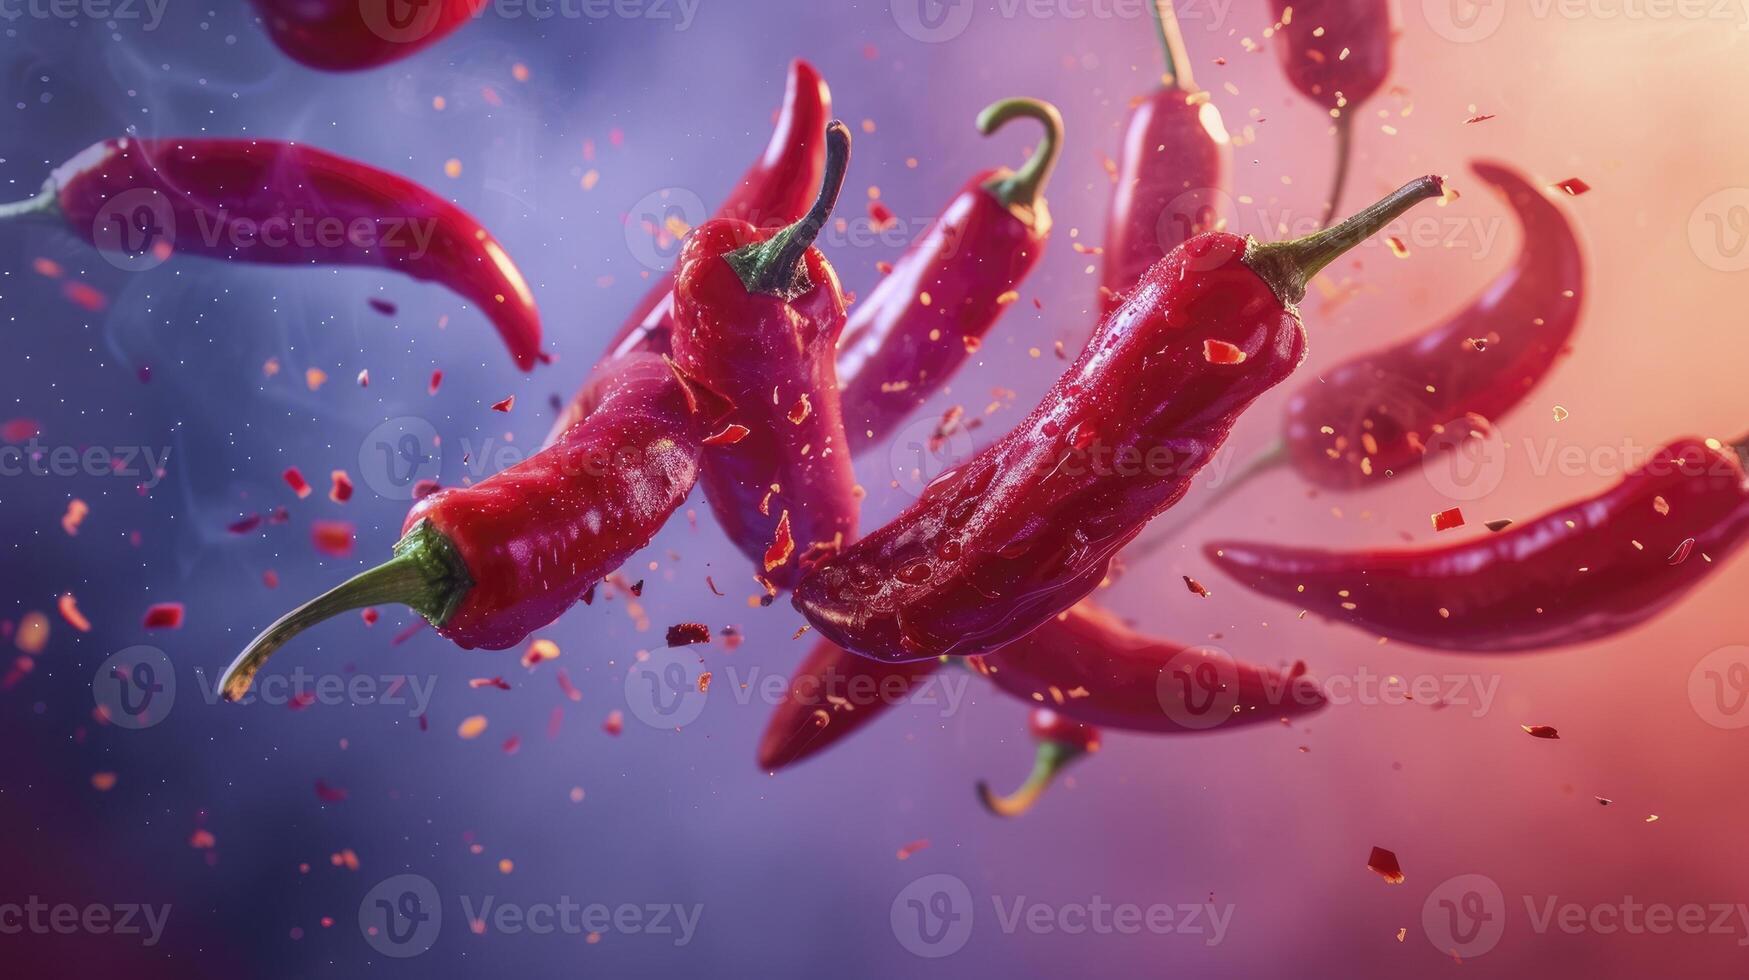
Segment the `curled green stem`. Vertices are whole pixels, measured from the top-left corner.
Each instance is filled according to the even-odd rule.
[[[977,794],[982,805],[994,815],[1009,818],[1020,816],[1030,810],[1062,770],[1086,753],[1085,749],[1069,743],[1053,740],[1040,742],[1037,749],[1033,768],[1026,781],[1014,792],[1006,796],[997,796],[983,780],[977,783]]]
[[[435,626],[442,627],[473,585],[462,558],[451,541],[427,521],[418,522],[396,545],[393,559],[360,574],[284,615],[255,638],[226,669],[219,686],[226,700],[239,701],[248,691],[255,676],[275,651],[304,630],[346,611],[386,603],[398,603],[412,607]]]
[[[983,185],[1005,208],[1026,208],[1048,224],[1043,193],[1061,153],[1064,134],[1063,118],[1057,108],[1049,102],[1031,98],[1010,98],[993,103],[980,112],[976,123],[981,134],[989,136],[1014,119],[1027,118],[1038,120],[1044,128],[1043,138],[1027,162],[1016,171],[1001,171]]]
[[[58,189],[52,180],[35,196],[25,200],[0,204],[0,221],[34,218],[51,217],[59,213]]]
[[[851,146],[848,127],[840,120],[833,120],[825,127],[826,161],[821,188],[810,210],[798,221],[780,230],[767,240],[728,253],[725,257],[750,293],[763,293],[790,301],[812,289],[803,258],[832,214],[846,178]]]
[[[1172,78],[1174,86],[1187,93],[1197,92],[1190,60],[1180,24],[1173,8],[1173,0],[1153,0],[1151,7],[1163,51],[1166,74]]]
[[[1443,196],[1444,186],[1442,177],[1430,175],[1412,181],[1337,225],[1298,239],[1268,244],[1251,241],[1244,257],[1245,263],[1271,286],[1284,305],[1292,306],[1304,299],[1307,283],[1335,259],[1373,235],[1421,202]]]

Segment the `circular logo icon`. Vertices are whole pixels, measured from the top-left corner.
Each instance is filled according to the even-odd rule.
[[[1499,942],[1505,930],[1506,904],[1501,888],[1492,879],[1480,874],[1467,874],[1448,879],[1432,890],[1423,906],[1422,923],[1430,943],[1442,953],[1469,959],[1489,953]]]
[[[1722,729],[1733,730],[1749,727],[1749,646],[1733,645],[1714,650],[1699,661],[1688,676],[1688,693],[1691,705],[1699,716],[1709,724]]]
[[[1453,501],[1473,501],[1481,499],[1498,489],[1506,474],[1508,453],[1506,443],[1496,427],[1465,417],[1448,423],[1437,433],[1428,434],[1421,470],[1435,491]]]
[[[690,724],[700,716],[708,696],[700,687],[699,680],[704,668],[697,654],[685,652],[685,648],[675,649],[664,648],[655,651],[632,665],[623,684],[627,706],[639,720],[655,728],[674,729]]]
[[[918,497],[936,480],[973,456],[975,447],[970,433],[964,425],[957,422],[946,424],[943,419],[926,417],[907,423],[891,437],[888,447],[890,473],[898,488],[912,497]]]
[[[361,442],[358,454],[358,471],[364,483],[374,492],[385,499],[409,500],[418,482],[438,479],[442,468],[441,446],[438,434],[430,422],[420,417],[404,416],[386,420],[372,429]]]
[[[1221,188],[1192,188],[1179,193],[1162,207],[1155,220],[1155,233],[1159,256],[1163,256],[1195,235],[1222,228],[1227,218],[1239,214],[1236,202]],[[1204,271],[1215,268],[1232,257],[1225,249],[1209,249],[1188,256],[1190,268]],[[1227,229],[1241,235],[1247,233],[1232,226]]]
[[[1722,272],[1739,272],[1749,268],[1749,188],[1736,187],[1718,191],[1700,202],[1691,213],[1688,226],[1689,243],[1695,255],[1710,268]]]
[[[367,28],[380,39],[397,44],[415,43],[429,36],[437,27],[446,4],[445,0],[357,0],[361,17]]]
[[[1444,39],[1457,43],[1477,43],[1493,35],[1502,25],[1505,19],[1508,0],[1420,0],[1424,17],[1434,32]]]
[[[709,218],[710,212],[699,195],[686,188],[670,187],[651,192],[638,200],[629,211],[624,226],[625,242],[632,256],[643,266],[654,271],[665,271],[671,267],[680,250],[684,234]]]
[[[122,271],[139,272],[156,267],[169,258],[173,251],[176,232],[176,217],[167,196],[155,190],[140,188],[121,192],[109,198],[98,210],[92,220],[91,239],[107,262]]]
[[[974,911],[970,890],[960,878],[945,872],[920,877],[904,887],[894,899],[890,909],[890,924],[896,938],[905,949],[922,958],[942,958],[957,952],[965,946],[972,932]]]
[[[1156,679],[1156,694],[1161,707],[1168,718],[1185,729],[1196,731],[1209,730],[1232,718],[1238,702],[1238,668],[1232,657],[1220,648],[1203,646],[1185,649],[1170,659],[1161,669]]]
[[[113,654],[100,665],[93,679],[93,695],[98,708],[109,722],[126,729],[144,729],[163,721],[175,704],[176,683],[174,666],[166,654],[156,647],[136,645]]]
[[[436,943],[441,927],[441,902],[435,885],[423,875],[408,873],[394,876],[379,883],[367,892],[359,907],[359,925],[366,942],[379,953],[392,958],[407,958],[425,953]]]
[[[956,38],[968,28],[973,15],[975,0],[890,0],[890,10],[895,22],[903,33],[915,40],[926,43],[942,43]]]

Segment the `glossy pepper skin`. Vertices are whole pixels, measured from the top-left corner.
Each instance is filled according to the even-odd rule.
[[[1493,653],[1525,652],[1587,642],[1626,631],[1668,608],[1719,566],[1749,535],[1749,491],[1738,456],[1747,446],[1718,449],[1689,437],[1666,446],[1612,489],[1494,533],[1437,548],[1344,552],[1230,541],[1208,543],[1204,552],[1231,577],[1261,593],[1395,640],[1433,649]]]
[[[977,174],[964,186],[868,296],[857,303],[841,339],[838,368],[850,447],[854,452],[884,440],[906,418],[952,378],[1016,296],[1015,291],[1041,259],[1053,223],[1042,191],[1061,149],[1062,120],[1054,106],[1032,99],[1010,99],[990,105],[978,118],[978,129],[987,135],[1014,118],[1036,118],[1045,125],[1046,134],[1030,162],[1019,173],[1004,168]]]
[[[1145,276],[1124,304],[1105,319],[1081,355],[1022,424],[968,461],[939,477],[895,520],[818,565],[796,588],[792,601],[823,636],[863,656],[893,662],[985,653],[1025,635],[1090,593],[1105,576],[1112,556],[1150,520],[1179,500],[1251,401],[1286,378],[1305,356],[1305,331],[1294,308],[1311,274],[1416,203],[1443,192],[1438,177],[1414,182],[1340,226],[1299,241],[1266,245],[1221,232],[1204,233],[1176,249]]]
[[[835,549],[855,534],[859,500],[844,430],[834,356],[846,318],[846,303],[836,272],[811,241],[828,219],[843,183],[849,155],[849,131],[836,120],[827,129],[828,165],[815,206],[798,223],[773,233],[732,218],[709,221],[689,234],[677,268],[673,354],[680,367],[734,405],[723,424],[747,430],[735,441],[706,446],[702,482],[710,504],[725,532],[772,585],[791,588],[814,545]],[[793,546],[785,553],[783,537]]]
[[[1523,241],[1517,259],[1472,302],[1437,325],[1400,343],[1353,358],[1322,373],[1320,381],[1304,383],[1289,400],[1283,436],[1293,467],[1304,478],[1321,487],[1343,491],[1361,489],[1422,465],[1432,454],[1452,451],[1478,424],[1469,414],[1496,421],[1522,402],[1551,371],[1566,350],[1579,323],[1585,289],[1585,267],[1578,239],[1563,211],[1529,180],[1500,163],[1476,162],[1473,171],[1503,195],[1522,225]]]
[[[1158,86],[1132,108],[1125,127],[1108,214],[1100,280],[1099,307],[1102,317],[1116,309],[1155,263],[1189,238],[1219,227],[1221,202],[1231,187],[1231,141],[1218,108],[1196,86],[1176,21],[1154,4],[1172,82]]]
[[[442,285],[479,308],[491,320],[520,368],[530,371],[541,355],[541,320],[529,286],[500,244],[473,217],[420,185],[392,173],[308,146],[267,140],[189,138],[119,139],[97,143],[54,171],[38,198],[0,208],[0,218],[57,214],[71,231],[100,247],[129,249],[141,254],[149,248],[257,264],[379,267]]]
[[[253,1],[272,40],[285,54],[308,67],[329,71],[355,71],[377,67],[409,56],[448,36],[482,11],[487,0],[257,0]]]
[[[897,664],[882,663],[852,654],[830,641],[820,640],[796,669],[784,697],[772,713],[758,745],[757,762],[761,769],[773,771],[799,763],[846,739],[888,709],[899,705],[943,664],[939,659]]]
[[[348,609],[393,602],[407,604],[427,618],[441,635],[464,648],[505,649],[558,618],[592,586],[646,545],[688,495],[697,477],[707,418],[721,408],[660,356],[639,353],[606,365],[597,380],[596,409],[549,448],[475,485],[443,490],[420,501],[408,514],[394,560],[361,574],[277,621],[252,642],[226,672],[222,687],[232,701],[242,695],[267,657],[299,631]]]
[[[762,156],[752,164],[714,214],[714,218],[741,221],[770,232],[801,219],[807,211],[822,180],[826,164],[825,145],[821,137],[831,119],[831,92],[817,70],[809,63],[798,58],[790,64],[784,100],[771,137]],[[646,294],[609,343],[606,357],[636,350],[668,353],[673,325],[672,301],[675,279],[673,270],[664,274]]]

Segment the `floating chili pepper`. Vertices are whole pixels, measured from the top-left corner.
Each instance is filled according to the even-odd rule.
[[[1166,81],[1134,106],[1127,121],[1109,210],[1101,272],[1100,309],[1102,316],[1117,308],[1156,262],[1190,237],[1219,227],[1220,203],[1231,183],[1231,142],[1219,110],[1196,85],[1181,30],[1168,1],[1154,0],[1152,6],[1165,57]]]
[[[1749,490],[1740,461],[1749,446],[1747,437],[1731,447],[1687,437],[1669,444],[1609,491],[1483,536],[1441,548],[1342,552],[1238,542],[1215,542],[1204,547],[1208,556],[1234,579],[1260,592],[1395,640],[1436,649],[1484,652],[1520,652],[1580,643],[1616,634],[1650,619],[1694,587],[1749,537]],[[1683,558],[1697,552],[1708,560]]]
[[[1305,356],[1305,332],[1295,308],[1309,279],[1336,257],[1419,202],[1443,193],[1440,178],[1424,176],[1334,228],[1298,240],[1267,245],[1222,232],[1205,232],[1177,248],[1144,277],[1125,303],[1105,319],[1077,360],[1024,422],[971,460],[936,479],[914,504],[889,524],[823,562],[798,585],[792,600],[822,635],[861,655],[892,662],[988,652],[1031,631],[1092,591],[1104,579],[1112,556],[1150,520],[1179,500],[1251,401],[1287,377]],[[1211,340],[1232,345],[1246,356],[1241,363],[1213,363],[1204,353]]]
[[[740,220],[770,232],[799,220],[807,211],[826,168],[825,146],[820,137],[831,118],[831,92],[817,70],[805,60],[797,59],[790,64],[784,102],[764,154],[747,171],[715,213],[714,218]],[[609,357],[636,349],[668,353],[673,322],[672,302],[674,271],[668,272],[649,290],[607,346]]]
[[[443,285],[477,306],[493,323],[520,367],[530,371],[541,354],[540,318],[528,285],[500,244],[466,212],[403,177],[308,146],[268,140],[123,138],[98,143],[55,170],[36,199],[0,206],[0,219],[30,216],[60,216],[71,230],[99,247],[139,255],[177,251],[247,263],[382,267]]]
[[[347,610],[390,603],[408,604],[444,636],[464,648],[503,649],[521,643],[530,632],[551,623],[599,580],[644,547],[686,497],[695,482],[706,421],[718,406],[662,357],[640,353],[612,363],[604,374],[596,409],[551,447],[473,486],[440,491],[421,500],[409,511],[393,559],[361,574],[280,618],[252,641],[227,670],[221,685],[228,699],[240,698],[269,656],[297,633]]]
[[[380,66],[409,56],[446,37],[482,11],[488,0],[424,0],[408,4],[399,0],[350,0],[311,3],[306,0],[253,0],[272,39],[285,54],[310,67],[330,71],[354,71]]]
[[[847,738],[888,709],[901,702],[943,663],[938,659],[899,664],[882,663],[852,654],[832,642],[820,640],[794,672],[783,700],[776,707],[759,741],[757,759],[760,768],[771,771],[798,763]]]
[[[977,784],[976,788],[980,803],[993,815],[1010,818],[1019,816],[1030,810],[1057,776],[1073,761],[1099,750],[1101,738],[1097,729],[1074,721],[1047,707],[1036,707],[1029,713],[1028,730],[1037,745],[1034,767],[1023,785],[1009,796],[997,796],[982,779]]]
[[[1323,224],[1328,224],[1339,206],[1349,172],[1353,141],[1353,117],[1360,107],[1383,87],[1392,69],[1392,47],[1397,33],[1389,0],[1270,0],[1276,23],[1273,34],[1280,63],[1291,84],[1307,98],[1328,110],[1335,121],[1338,145],[1333,184],[1324,212]]]
[[[835,120],[826,129],[827,164],[817,198],[806,216],[773,234],[738,219],[714,219],[690,233],[680,257],[675,285],[673,351],[678,365],[734,405],[724,422],[749,430],[736,442],[706,446],[702,484],[722,528],[773,584],[788,588],[799,575],[800,560],[792,561],[782,542],[785,527],[804,555],[814,545],[835,548],[854,533],[859,501],[844,432],[834,360],[837,341],[845,323],[845,301],[836,271],[812,243],[830,216],[846,177],[850,148],[849,130]]]
[[[846,423],[852,451],[883,440],[900,422],[950,380],[1017,295],[1015,291],[1041,258],[1053,223],[1043,192],[1062,148],[1063,120],[1054,105],[1034,99],[1014,98],[989,105],[977,118],[978,130],[987,136],[1018,117],[1036,119],[1045,127],[1045,135],[1029,161],[1018,171],[998,169],[974,175],[852,314],[839,347],[838,370],[845,406],[853,406]]]

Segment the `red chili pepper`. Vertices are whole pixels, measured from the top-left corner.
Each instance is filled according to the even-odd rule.
[[[1037,746],[1034,768],[1023,785],[1009,796],[997,796],[984,781],[980,780],[976,787],[980,802],[993,815],[1010,818],[1022,815],[1033,807],[1058,774],[1076,760],[1099,749],[1100,737],[1097,729],[1073,721],[1047,707],[1036,707],[1029,713],[1028,729]]]
[[[361,574],[282,617],[251,642],[228,669],[221,683],[228,699],[240,698],[266,659],[295,634],[347,610],[389,603],[408,604],[444,636],[464,648],[505,649],[556,619],[591,587],[645,545],[684,501],[695,481],[706,419],[715,405],[663,357],[635,355],[607,364],[597,378],[596,410],[548,449],[473,486],[443,490],[420,500],[409,512],[392,560]]]
[[[1231,143],[1219,110],[1197,86],[1176,16],[1155,1],[1152,5],[1164,51],[1167,81],[1134,106],[1127,121],[1109,210],[1101,273],[1100,312],[1105,316],[1118,307],[1155,263],[1190,237],[1219,227],[1221,201],[1231,184]]]
[[[1291,84],[1310,100],[1330,111],[1336,125],[1338,145],[1333,187],[1325,208],[1323,223],[1328,224],[1339,205],[1349,169],[1353,138],[1353,119],[1359,108],[1383,87],[1392,69],[1392,47],[1397,33],[1389,0],[1270,0],[1277,25],[1274,30],[1279,61]]]
[[[760,739],[757,758],[759,767],[770,772],[792,765],[835,745],[905,698],[943,663],[937,659],[889,665],[852,654],[829,641],[820,641],[797,668],[782,702],[777,705]]]
[[[488,0],[424,0],[408,3],[397,0],[329,0],[312,3],[307,0],[253,0],[272,39],[285,54],[310,67],[330,71],[351,71],[376,67],[407,57],[447,36],[483,10]]]
[[[521,368],[531,370],[540,354],[540,319],[530,288],[498,242],[466,212],[406,178],[308,146],[267,140],[123,138],[96,144],[54,171],[37,198],[0,207],[0,219],[30,215],[59,215],[71,230],[103,249],[119,248],[136,255],[170,250],[248,263],[382,267],[444,285],[477,306],[490,318]]]
[[[825,148],[820,136],[831,119],[831,91],[813,65],[796,58],[790,66],[784,102],[764,154],[746,172],[713,217],[747,222],[769,232],[800,220],[812,203],[814,189],[820,185],[826,167]],[[608,357],[636,350],[670,351],[674,273],[670,270],[649,290],[608,346]]]
[[[1211,560],[1237,580],[1262,593],[1396,640],[1430,648],[1482,652],[1519,652],[1585,642],[1619,633],[1647,620],[1679,599],[1749,537],[1749,491],[1739,457],[1749,450],[1749,438],[1728,449],[1690,437],[1668,445],[1612,489],[1495,533],[1437,549],[1342,552],[1238,542],[1215,542],[1204,547]]]
[[[673,348],[675,360],[689,375],[703,379],[734,406],[723,421],[749,430],[738,442],[707,446],[701,483],[725,533],[777,586],[789,587],[801,574],[781,540],[786,517],[790,536],[804,554],[815,544],[834,549],[854,534],[858,505],[855,479],[846,445],[834,364],[836,345],[845,322],[845,301],[835,270],[812,243],[829,218],[845,179],[850,150],[849,130],[837,120],[826,127],[827,164],[817,199],[804,218],[772,234],[738,219],[715,219],[690,233],[680,258],[675,287]]]
[[[973,177],[855,310],[844,333],[837,363],[844,405],[854,406],[846,425],[852,451],[880,441],[954,375],[1016,296],[1015,290],[1038,263],[1053,224],[1043,191],[1061,151],[1063,122],[1055,107],[1040,100],[1017,98],[991,104],[977,117],[978,130],[987,136],[1015,118],[1034,118],[1045,126],[1045,136],[1029,161],[1018,172],[1000,168]]]
[[[1125,304],[1106,318],[1078,359],[1023,424],[964,464],[942,475],[901,516],[822,564],[796,587],[793,603],[824,636],[861,655],[892,662],[987,652],[1024,635],[1084,597],[1104,579],[1112,556],[1150,520],[1178,501],[1251,401],[1287,377],[1305,356],[1305,332],[1293,305],[1303,298],[1306,282],[1330,261],[1420,201],[1442,194],[1441,179],[1425,176],[1338,226],[1297,241],[1266,245],[1221,232],[1203,233],[1176,249],[1144,277]],[[1207,340],[1227,342],[1247,354],[1243,363],[1212,364],[1203,354]]]

